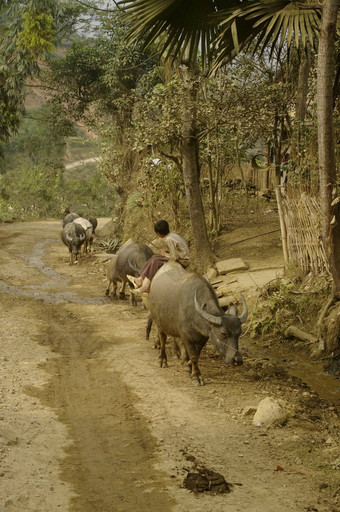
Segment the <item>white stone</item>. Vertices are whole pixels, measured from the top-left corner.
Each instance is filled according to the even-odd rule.
[[[288,417],[288,411],[285,406],[284,402],[281,400],[277,400],[271,397],[265,397],[260,403],[254,416],[252,421],[254,425],[260,424],[264,426],[274,426],[283,425],[286,421]]]

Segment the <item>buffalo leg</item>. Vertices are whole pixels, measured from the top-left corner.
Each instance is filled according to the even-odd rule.
[[[161,369],[163,366],[164,368],[168,367],[167,361],[166,348],[166,339],[167,337],[165,333],[161,332],[159,332],[160,346],[160,353],[159,357],[160,361],[160,365]]]
[[[187,363],[189,359],[188,353],[181,339],[179,338],[175,339],[175,341],[178,348],[181,362],[183,364]]]
[[[191,371],[191,379],[196,383],[201,386],[205,385],[205,383],[203,379],[200,371],[198,366],[198,362],[196,361],[193,362],[191,359],[192,366]]]
[[[149,340],[151,330],[153,321],[152,322],[152,318],[150,314],[147,322],[146,333],[146,340]]]
[[[125,297],[125,288],[126,282],[122,281],[121,284],[119,292],[119,297],[120,299],[124,299]]]
[[[130,302],[132,306],[136,306],[137,304],[136,298],[134,294],[132,289],[130,287]]]
[[[105,293],[106,296],[109,296],[110,292],[110,289],[112,281],[110,280],[108,280],[107,287]]]
[[[117,282],[113,282],[112,285],[113,285],[112,292],[112,298],[116,299],[114,298],[116,298],[117,286]]]
[[[187,350],[189,358],[190,358],[191,370],[191,378],[197,385],[201,385],[201,386],[205,385],[205,383],[201,375],[198,364],[198,356],[195,354],[189,349],[190,350]]]

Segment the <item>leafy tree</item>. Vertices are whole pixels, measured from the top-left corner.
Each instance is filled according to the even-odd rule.
[[[134,147],[133,110],[137,95],[142,96],[146,93],[149,84],[141,79],[149,73],[157,59],[151,52],[146,55],[142,53],[142,44],[132,46],[127,44],[127,29],[121,21],[118,13],[110,13],[101,19],[100,36],[94,40],[87,41],[87,45],[78,41],[66,52],[65,56],[57,59],[49,59],[50,68],[45,78],[56,123],[66,118],[76,121],[81,121],[98,133],[103,156],[100,163],[100,170],[107,179],[115,185],[120,199],[120,204],[117,213],[123,223],[125,205],[130,191],[134,182],[141,157]]]
[[[7,141],[12,133],[17,130],[24,111],[25,87],[28,80],[39,73],[38,59],[42,59],[54,49],[54,44],[76,21],[82,8],[71,0],[30,0],[26,2],[8,0],[0,4],[0,144]]]
[[[176,76],[167,83],[159,83],[146,94],[137,96],[133,116],[133,125],[135,133],[135,149],[142,154],[147,154],[140,164],[145,176],[140,181],[145,195],[150,203],[155,205],[159,201],[170,199],[170,203],[173,213],[173,222],[178,230],[178,217],[180,200],[183,195],[182,162],[181,150],[182,138],[181,127],[183,97],[181,80]],[[161,70],[157,67],[154,71],[158,76]]]

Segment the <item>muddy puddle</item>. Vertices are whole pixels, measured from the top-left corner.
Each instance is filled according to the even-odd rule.
[[[320,362],[309,360],[307,355],[289,351],[286,347],[264,348],[251,341],[249,345],[247,341],[247,352],[251,358],[266,358],[271,362],[285,369],[290,376],[299,378],[305,384],[313,391],[317,392],[320,398],[327,400],[336,406],[340,412],[340,379],[326,372],[325,365]]]
[[[45,250],[46,246],[56,241],[56,239],[48,239],[34,245],[29,254],[17,254],[16,256],[24,260],[28,266],[36,269],[48,279],[41,284],[16,286],[7,284],[5,281],[0,281],[0,291],[12,296],[19,297],[33,298],[37,300],[41,300],[47,303],[56,303],[65,301],[80,304],[84,304],[99,305],[106,304],[110,301],[105,297],[90,297],[80,298],[76,293],[68,291],[54,291],[60,289],[64,289],[72,281],[78,278],[65,276],[55,271],[44,263],[43,258],[45,254]]]
[[[76,293],[70,292],[52,292],[37,290],[36,287],[20,287],[7,284],[0,280],[0,292],[17,297],[22,297],[33,298],[37,300],[41,300],[47,303],[57,303],[65,301],[80,304],[102,305],[111,302],[105,297],[95,297],[79,298]],[[44,287],[49,286],[44,283]]]

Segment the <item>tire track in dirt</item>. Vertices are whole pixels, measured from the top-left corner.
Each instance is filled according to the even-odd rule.
[[[44,406],[52,407],[61,421],[66,425],[73,444],[65,450],[67,456],[61,463],[61,479],[71,484],[76,494],[72,501],[72,512],[129,512],[133,510],[158,512],[160,502],[164,511],[170,510],[171,501],[166,492],[167,477],[153,469],[154,456],[152,447],[154,443],[146,422],[133,406],[136,397],[123,385],[118,373],[111,372],[106,361],[100,357],[100,351],[105,345],[96,332],[85,329],[81,319],[66,311],[59,304],[57,311],[54,306],[45,305],[39,310],[39,314],[46,323],[46,330],[41,335],[40,343],[47,345],[61,356],[47,361],[43,368],[51,375],[50,383],[43,389],[31,389],[31,393],[42,402]]]

